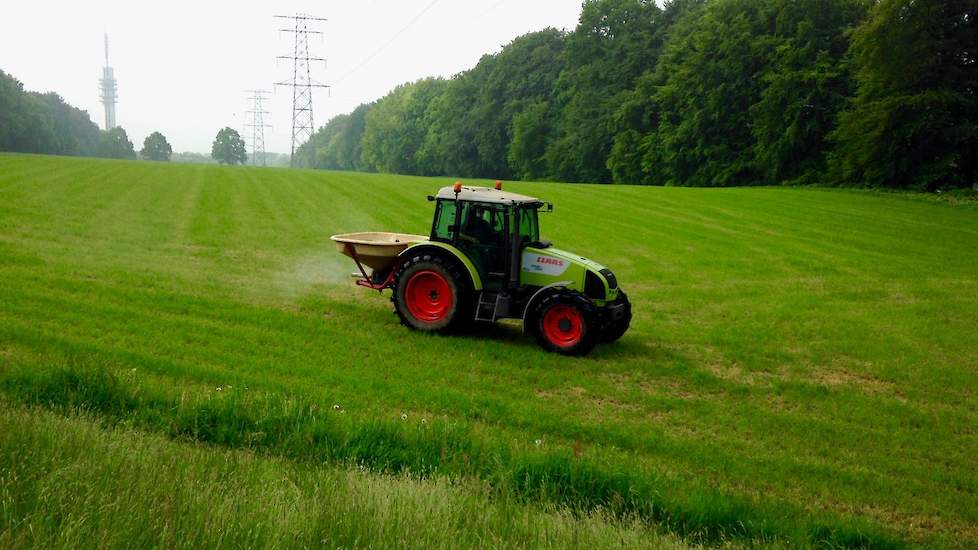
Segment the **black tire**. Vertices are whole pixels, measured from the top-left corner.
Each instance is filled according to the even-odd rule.
[[[619,298],[616,303],[624,303],[624,317],[616,321],[609,321],[604,328],[602,335],[602,343],[613,343],[622,337],[629,328],[632,317],[632,312],[630,303],[624,291],[620,289],[618,290]]]
[[[600,341],[600,324],[597,308],[587,297],[579,293],[565,290],[558,290],[542,298],[533,306],[532,323],[537,341],[544,349],[565,355],[580,356],[588,354]]]
[[[394,309],[402,324],[416,330],[427,332],[446,333],[456,332],[468,326],[472,321],[473,294],[468,274],[462,271],[457,263],[436,254],[421,253],[410,258],[400,269],[395,280],[391,299]],[[448,291],[433,293],[440,296],[427,304],[438,310],[444,309],[444,316],[433,315],[426,318],[418,313],[417,303],[411,300],[408,288],[414,286],[421,277],[428,279],[442,278],[447,286],[439,289]],[[450,304],[446,304],[444,294],[450,294]],[[416,295],[418,291],[412,288],[412,295]]]

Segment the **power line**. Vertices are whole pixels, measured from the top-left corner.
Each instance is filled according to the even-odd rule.
[[[510,0],[500,0],[494,4],[489,8],[475,17],[475,19],[482,19],[494,11],[500,6]]]
[[[339,84],[362,68],[375,58],[415,24],[419,20],[436,4],[441,0],[432,0],[424,9],[415,16],[402,28],[396,33],[385,43],[379,48],[363,60],[351,70],[335,81],[335,84]]]

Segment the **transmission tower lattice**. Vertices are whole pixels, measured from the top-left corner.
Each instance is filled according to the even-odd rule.
[[[315,130],[313,107],[313,88],[328,88],[329,86],[315,82],[311,76],[311,62],[327,62],[324,58],[310,56],[309,47],[309,35],[324,35],[321,31],[309,28],[327,19],[306,14],[297,14],[293,16],[275,15],[276,18],[288,20],[294,22],[294,28],[279,30],[294,34],[294,47],[292,55],[278,56],[278,59],[293,60],[293,75],[291,81],[275,82],[276,86],[291,87],[293,92],[292,137],[290,166],[295,166],[295,153],[298,147],[310,139]]]
[[[264,129],[272,127],[264,122],[265,115],[270,114],[264,108],[264,102],[270,92],[265,90],[248,90],[245,92],[251,95],[248,99],[251,103],[251,110],[246,111],[246,115],[250,115],[250,121],[245,123],[245,127],[250,129],[251,137],[252,165],[257,166],[260,158],[261,166],[266,166],[265,142],[264,137]]]

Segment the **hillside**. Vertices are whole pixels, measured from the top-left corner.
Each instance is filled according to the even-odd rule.
[[[545,238],[610,266],[635,304],[633,328],[617,345],[603,346],[584,359],[545,354],[513,324],[498,327],[479,337],[432,337],[404,330],[390,310],[389,298],[352,286],[350,261],[333,251],[328,235],[362,229],[427,233],[432,209],[425,196],[450,180],[331,172],[216,167],[1,154],[0,167],[0,546],[100,540],[115,545],[111,508],[98,505],[98,486],[139,508],[170,481],[177,497],[144,516],[153,526],[146,545],[176,539],[210,546],[205,510],[217,510],[227,530],[258,533],[250,544],[277,539],[275,528],[252,501],[268,497],[284,511],[350,497],[348,512],[371,518],[372,529],[290,514],[311,541],[345,545],[410,537],[412,522],[425,522],[414,505],[443,494],[463,528],[426,531],[418,545],[449,546],[466,532],[471,544],[592,545],[788,542],[883,546],[908,542],[967,546],[978,544],[978,479],[975,474],[978,370],[978,209],[902,195],[804,188],[695,189],[513,183],[508,188],[555,202],[556,212],[541,219]],[[93,456],[105,456],[119,469],[83,478]],[[163,466],[183,462],[202,490]],[[158,471],[158,484],[114,482]],[[52,488],[53,471],[68,472],[64,486]],[[338,478],[340,493],[317,497]],[[567,511],[602,512],[585,520]],[[267,488],[261,479],[294,481]],[[73,434],[60,446],[57,433]]]

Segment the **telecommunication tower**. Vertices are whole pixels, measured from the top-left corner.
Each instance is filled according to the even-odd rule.
[[[318,35],[322,36],[322,32],[310,27],[327,19],[299,13],[293,16],[277,15],[273,17],[294,22],[293,28],[279,29],[294,34],[294,47],[292,55],[278,56],[278,59],[293,60],[293,73],[291,81],[275,82],[276,86],[291,87],[293,92],[292,135],[291,156],[290,165],[295,167],[295,153],[298,147],[310,139],[315,130],[313,107],[313,88],[328,88],[329,86],[315,82],[311,76],[311,62],[326,62],[324,58],[310,56],[309,47],[309,35]]]
[[[103,75],[100,81],[101,100],[104,107],[105,115],[105,130],[111,129],[117,126],[115,108],[117,101],[117,84],[114,75],[114,70],[109,64],[109,52],[108,37],[106,32],[104,39],[105,55],[105,65],[103,68]]]
[[[260,160],[261,166],[266,166],[265,144],[264,137],[264,129],[271,127],[264,122],[264,116],[269,114],[264,108],[264,102],[270,92],[265,90],[249,90],[245,92],[251,95],[248,99],[251,103],[251,110],[246,111],[246,115],[250,115],[250,121],[245,124],[245,128],[250,128],[251,136],[252,165],[257,166]]]

